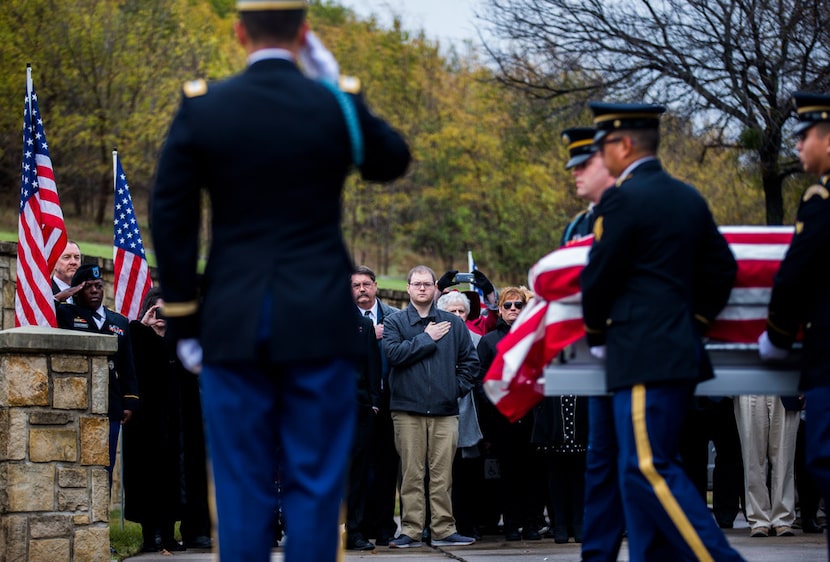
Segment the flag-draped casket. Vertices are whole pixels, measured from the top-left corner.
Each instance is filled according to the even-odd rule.
[[[501,412],[512,420],[519,419],[545,395],[541,380],[544,370],[561,351],[585,335],[581,312],[579,275],[587,261],[593,238],[589,237],[569,244],[545,256],[530,269],[528,283],[536,295],[498,345],[498,353],[484,380],[485,391]],[[722,227],[721,229],[738,263],[737,278],[728,303],[706,335],[711,340],[736,344],[754,344],[765,327],[769,300],[774,277],[791,241],[793,227]]]

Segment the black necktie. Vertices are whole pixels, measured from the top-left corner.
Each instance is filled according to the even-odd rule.
[[[368,310],[364,312],[364,316],[365,316],[371,319],[372,312]]]

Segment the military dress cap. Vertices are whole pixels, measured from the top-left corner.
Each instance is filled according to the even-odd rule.
[[[595,129],[588,127],[577,127],[567,129],[562,132],[562,139],[566,144],[569,151],[570,158],[565,167],[566,169],[570,169],[587,161],[591,156],[597,152],[597,147],[593,144],[593,140],[596,133]]]
[[[799,135],[803,133],[812,126],[821,122],[830,122],[830,95],[804,92],[796,92],[793,96],[799,121],[795,128],[795,135]]]
[[[628,130],[635,129],[659,129],[659,116],[667,110],[664,106],[651,104],[639,104],[596,102],[589,102],[589,107],[594,115],[594,125],[597,130],[594,140],[599,141],[611,131],[624,129]]]
[[[91,280],[100,279],[102,278],[99,266],[88,264],[84,264],[79,267],[73,276],[71,282],[71,286],[73,287],[77,286],[86,281]]]
[[[309,4],[308,0],[237,0],[236,7],[238,11],[260,11],[283,10],[295,10],[308,8]]]

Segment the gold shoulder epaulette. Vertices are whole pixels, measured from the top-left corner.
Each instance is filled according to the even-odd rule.
[[[358,94],[361,89],[361,82],[359,78],[352,76],[341,76],[339,80],[339,86],[340,90],[346,93],[353,94]]]
[[[830,192],[827,188],[820,184],[816,184],[808,188],[805,192],[803,198],[804,203],[813,197],[813,196],[817,195],[826,200],[830,196]]]
[[[615,187],[619,187],[624,183],[629,180],[633,177],[633,174],[628,174],[627,176],[619,178],[618,179],[615,183]]]
[[[185,96],[189,98],[201,96],[206,93],[208,88],[207,83],[204,79],[196,79],[198,80],[187,81],[183,86],[183,91]]]
[[[199,308],[199,303],[196,299],[192,301],[176,303],[166,302],[162,307],[162,313],[168,317],[183,317],[195,314]]]
[[[604,231],[604,220],[603,216],[598,216],[594,222],[593,231],[594,239],[597,243],[601,241]]]

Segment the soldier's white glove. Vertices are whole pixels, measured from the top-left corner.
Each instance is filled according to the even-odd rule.
[[[325,80],[337,84],[340,76],[338,63],[332,53],[327,49],[313,32],[309,31],[306,35],[306,41],[299,53],[299,58],[305,71],[306,76],[314,80]]]
[[[600,346],[591,346],[589,349],[591,355],[597,359],[604,361],[606,357],[606,348],[605,344]]]
[[[199,374],[201,370],[202,358],[202,348],[198,340],[194,338],[179,340],[177,343],[177,355],[183,366],[192,373]]]
[[[776,346],[770,341],[767,331],[764,331],[758,339],[758,350],[760,358],[764,361],[784,360],[788,356],[789,352],[787,349],[783,349]]]

